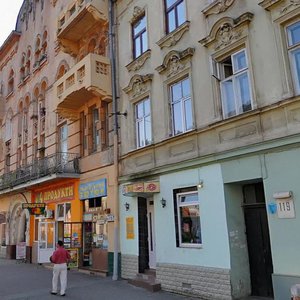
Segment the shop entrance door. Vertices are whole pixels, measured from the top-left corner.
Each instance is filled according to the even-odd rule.
[[[55,249],[55,222],[39,222],[38,229],[38,263],[49,263],[50,261],[49,259]]]
[[[147,203],[148,205],[147,209],[148,229],[148,237],[149,257],[149,268],[152,269],[156,269],[156,246],[155,235],[154,208],[154,203],[153,199],[149,199]]]

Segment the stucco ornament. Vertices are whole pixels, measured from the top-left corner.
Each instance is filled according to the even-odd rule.
[[[125,92],[126,93],[130,95],[130,98],[135,98],[150,90],[150,82],[152,81],[153,75],[154,74],[149,74],[143,75],[135,74],[131,79],[128,85],[128,86],[123,89]]]
[[[227,23],[226,23],[221,26],[219,31],[218,34],[218,39],[217,37],[218,42],[216,45],[215,50],[225,47],[230,44],[241,36],[241,32],[233,28],[231,24]]]
[[[289,0],[287,4],[287,5],[284,6],[281,11],[282,14],[287,12],[290,8],[295,8],[299,6],[300,6],[300,0]]]
[[[207,8],[207,9],[203,11],[206,16],[214,14],[218,14],[226,11],[235,1],[236,0],[217,0],[217,1]]]
[[[145,10],[145,9],[140,8],[142,7],[136,6],[135,6],[133,11],[133,15],[131,19],[131,23],[133,23],[137,21],[143,14],[144,16]]]
[[[57,2],[57,0],[51,0],[51,3],[54,8]]]

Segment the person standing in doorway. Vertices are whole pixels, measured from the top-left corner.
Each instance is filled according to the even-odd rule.
[[[55,250],[50,258],[50,262],[54,263],[53,272],[52,285],[52,289],[51,294],[53,295],[57,295],[58,289],[58,280],[60,277],[60,295],[65,297],[65,293],[67,285],[67,264],[70,260],[70,255],[68,251],[64,248],[63,243],[60,239],[57,243],[57,249]]]

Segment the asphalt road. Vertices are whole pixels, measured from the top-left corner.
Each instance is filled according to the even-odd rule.
[[[0,300],[56,300],[60,299],[89,300],[151,300],[175,300],[192,299],[190,298],[164,292],[152,293],[140,288],[129,285],[126,280],[113,281],[109,278],[105,278],[84,274],[74,270],[68,272],[68,287],[66,293],[66,297],[54,296],[50,294],[51,289],[52,271],[45,267],[33,264],[18,263],[13,260],[0,259]]]

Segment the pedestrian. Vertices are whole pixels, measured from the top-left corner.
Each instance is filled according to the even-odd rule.
[[[53,295],[57,295],[58,289],[58,280],[60,277],[60,295],[65,297],[65,293],[67,285],[67,263],[68,263],[70,259],[70,255],[68,251],[64,248],[63,243],[60,239],[57,243],[57,249],[55,250],[50,258],[50,262],[54,263],[53,272],[52,285],[52,289],[51,294]]]

